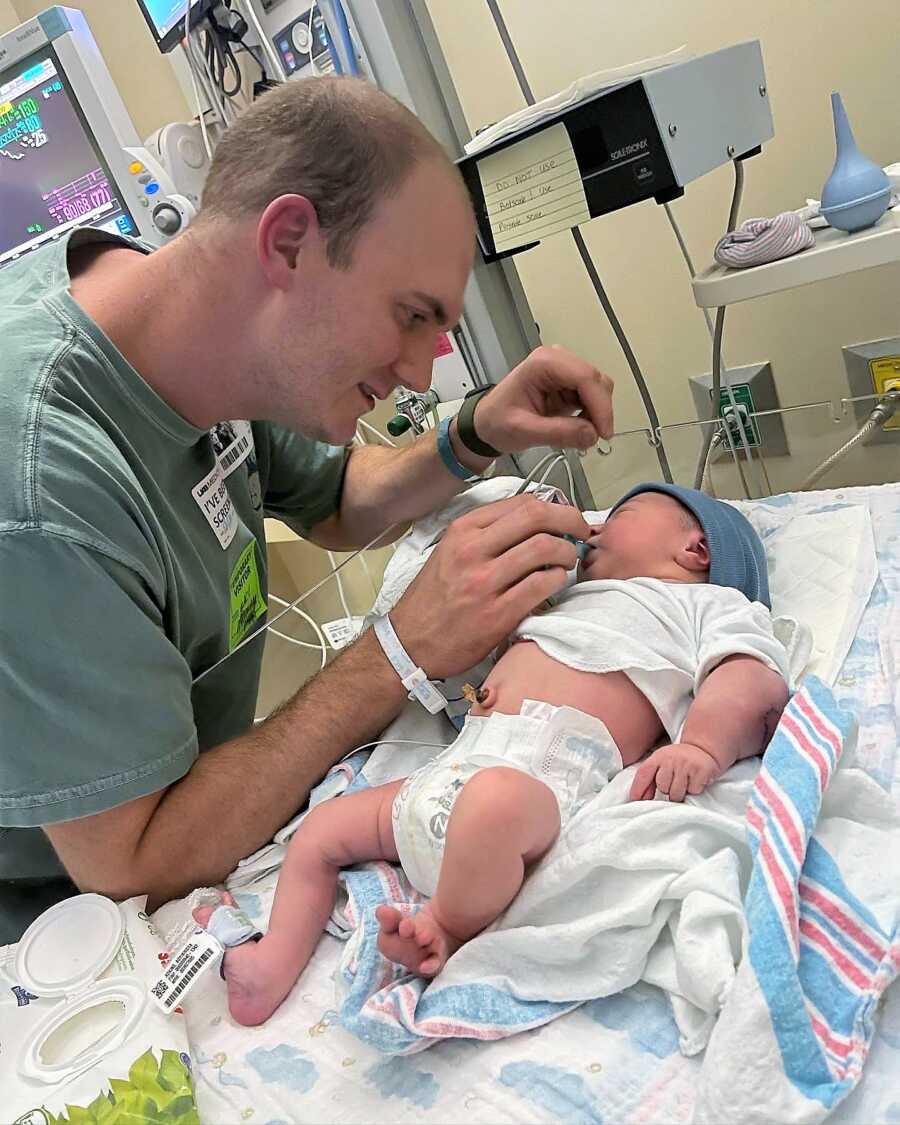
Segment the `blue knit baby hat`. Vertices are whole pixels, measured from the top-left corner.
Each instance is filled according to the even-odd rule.
[[[736,508],[694,489],[666,483],[644,483],[632,489],[615,504],[610,514],[632,497],[645,492],[657,492],[671,496],[692,512],[700,523],[707,541],[710,555],[709,583],[739,589],[751,602],[758,601],[771,608],[765,551],[762,542],[750,523]]]

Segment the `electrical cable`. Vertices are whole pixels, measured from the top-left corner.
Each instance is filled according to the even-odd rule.
[[[355,76],[359,75],[359,69],[346,15],[341,0],[334,0],[332,9],[337,26],[339,35],[344,47],[347,66],[350,74]],[[332,53],[336,60],[336,68],[339,73],[343,72],[339,52],[336,47]]]
[[[712,457],[713,453],[725,440],[725,433],[723,428],[719,428],[713,436],[706,458],[704,470],[704,483],[703,491],[707,491],[712,498],[717,498],[712,477]]]
[[[383,530],[367,544],[348,555],[334,570],[301,594],[272,620],[268,621],[251,632],[224,656],[193,678],[192,686],[201,681],[232,657],[245,646],[251,643],[267,631],[293,609],[319,590],[339,571],[348,565],[363,552],[376,546],[389,534],[406,523],[406,521],[397,521]]]
[[[579,229],[575,226],[570,232],[598,299],[618,341],[637,387],[655,439],[654,444],[663,477],[668,484],[674,481],[660,434],[660,422],[642,371],[604,287]],[[485,0],[507,56],[526,102],[530,105],[535,104],[535,99],[498,4],[498,0]]]
[[[719,397],[721,382],[721,362],[722,340],[726,307],[721,305],[716,311],[716,316],[713,343],[712,382],[710,393],[712,407],[711,420],[717,417]],[[712,439],[712,431],[710,428],[703,436],[694,482],[694,488],[699,489],[702,485],[703,466],[709,451],[709,445]]]
[[[226,98],[233,99],[240,93],[243,86],[243,74],[236,60],[227,29],[215,22],[210,16],[210,28],[205,32],[204,47],[208,63],[216,86]],[[233,72],[234,80],[232,87],[226,86],[226,76],[229,69]]]
[[[722,342],[726,306],[717,307],[713,339],[713,353],[711,399],[712,412],[711,419],[717,417],[721,380]],[[744,169],[741,161],[734,161],[735,180],[728,220],[727,233],[732,232],[735,228],[743,192],[744,178]],[[701,489],[704,469],[713,433],[711,426],[704,435],[695,473],[694,484],[695,489]],[[732,392],[730,396],[732,406],[736,411],[736,405]]]
[[[276,595],[270,592],[268,596],[270,600],[281,606],[288,607],[310,625],[318,638],[318,643],[314,644],[292,637],[273,628],[268,631],[279,638],[299,647],[309,648],[321,651],[321,661],[320,670],[325,667],[327,660],[327,642],[324,634],[317,622],[307,613]]]
[[[665,203],[663,206],[673,231],[692,280],[695,276],[695,268],[681,229],[675,217],[673,209],[669,203]],[[773,490],[768,474],[764,456],[761,449],[758,457],[759,465],[765,484],[768,495],[772,495]],[[712,319],[707,308],[703,306],[701,310],[705,321],[710,339],[714,339],[714,329]],[[711,487],[711,475],[709,478]]]
[[[696,276],[694,265],[682,232],[670,204],[666,202],[663,206],[673,231],[692,280]],[[707,308],[703,306],[702,311],[710,338],[712,340],[714,331],[711,317]]]
[[[327,554],[330,563],[335,574],[335,578],[338,590],[340,603],[345,615],[345,621],[350,622],[353,618],[348,606],[342,580],[340,576],[335,569],[337,565],[335,557],[332,551],[328,549]]]
[[[213,160],[213,152],[208,133],[203,106],[201,100],[194,59],[190,49],[190,0],[189,0],[185,15],[185,34],[181,45],[188,63],[192,86],[204,147],[209,160]]]
[[[223,122],[226,126],[232,122],[236,115],[228,97],[214,76],[206,50],[200,43],[199,34],[195,45],[200,57],[211,89],[214,93],[218,103],[217,107]]]
[[[383,434],[364,420],[361,417],[358,421],[358,425],[374,435],[380,442],[393,448],[397,448],[396,443],[390,440],[387,436]]]
[[[308,30],[309,44],[309,64],[312,70],[312,76],[319,76],[320,73],[314,58],[314,45],[313,30],[314,14],[318,6],[317,3],[312,3],[309,12]]]
[[[539,488],[544,486],[548,478],[553,471],[560,463],[565,461],[565,457],[564,454],[558,454],[546,469],[538,482],[538,486]]]
[[[552,452],[544,456],[523,480],[521,485],[517,489],[515,495],[522,495],[530,484],[549,462],[560,456],[555,449]]]
[[[373,594],[373,598],[377,599],[378,595],[378,589],[366,558],[365,554],[360,556],[360,560],[365,571],[372,589]]]
[[[900,390],[891,390],[878,403],[867,420],[854,436],[816,467],[798,488],[800,492],[808,489],[831,470],[848,453],[889,420],[900,408]]]
[[[673,477],[662,440],[659,435],[660,421],[642,371],[628,339],[611,303],[580,230],[574,227],[570,232],[601,306],[611,326],[626,360],[644,406],[652,432],[655,436],[654,446],[664,480],[668,483],[673,483]]]
[[[233,6],[244,15],[245,20],[253,29],[260,43],[260,47],[272,66],[272,72],[276,79],[281,82],[287,81],[287,76],[279,58],[268,38],[260,22],[254,7],[252,0],[233,0]]]
[[[563,462],[563,467],[566,473],[570,490],[569,499],[573,506],[577,506],[576,501],[576,494],[574,478],[568,456],[565,456]]]

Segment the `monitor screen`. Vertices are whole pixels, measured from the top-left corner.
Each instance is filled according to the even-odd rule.
[[[184,27],[187,10],[187,0],[137,0],[160,48],[164,53],[174,48],[184,35]],[[213,0],[191,0],[191,26],[193,27],[200,16],[206,13]]]
[[[19,63],[0,72],[0,267],[76,226],[88,225],[123,234],[134,234],[138,231],[51,46],[46,46]]]

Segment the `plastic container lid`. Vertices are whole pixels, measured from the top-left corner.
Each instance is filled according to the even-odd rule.
[[[124,932],[123,916],[114,902],[98,894],[84,894],[62,901],[46,911],[31,924],[19,942],[15,972],[20,983],[38,997],[68,996],[80,992],[91,984],[110,964],[118,951]]]

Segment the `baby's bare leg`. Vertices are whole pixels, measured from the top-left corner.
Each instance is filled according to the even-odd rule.
[[[333,907],[339,869],[357,862],[380,859],[397,861],[391,821],[392,802],[402,782],[396,782],[325,802],[311,811],[292,838],[279,878],[267,934],[257,944],[249,943],[225,951],[224,967],[231,1015],[239,1024],[256,1025],[265,1021],[284,1000],[311,957]],[[201,926],[207,922],[212,908],[202,908],[194,913]]]
[[[559,807],[554,793],[540,781],[514,768],[494,767],[480,771],[468,781],[456,801],[448,825],[445,849],[435,897],[414,917],[403,916],[388,906],[376,911],[383,931],[378,945],[386,956],[425,976],[434,976],[458,947],[490,924],[514,898],[523,882],[527,865],[542,857],[554,841],[560,828]]]

